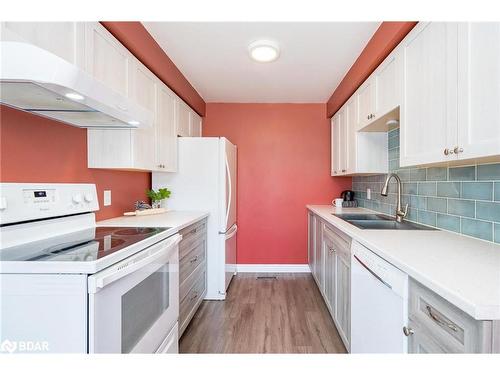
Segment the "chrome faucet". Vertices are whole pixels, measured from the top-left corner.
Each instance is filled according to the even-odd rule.
[[[389,181],[394,177],[397,183],[397,198],[396,217],[396,221],[400,223],[401,223],[406,216],[407,216],[408,208],[408,204],[406,204],[404,211],[402,210],[401,203],[401,191],[402,189],[401,180],[397,174],[392,173],[388,175],[386,179],[383,187],[381,193],[382,196],[387,196],[388,194],[388,189]]]

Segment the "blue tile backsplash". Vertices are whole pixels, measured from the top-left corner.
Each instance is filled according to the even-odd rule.
[[[394,129],[388,133],[389,171],[399,175],[403,183],[402,205],[409,204],[408,220],[494,242],[500,243],[500,163],[453,167],[405,168],[399,168],[399,129]],[[353,176],[353,188],[359,206],[388,214],[394,215],[396,202],[396,185],[391,181],[388,197],[381,196],[380,191],[387,175],[374,175],[370,176]],[[366,188],[371,188],[371,200],[366,199]]]

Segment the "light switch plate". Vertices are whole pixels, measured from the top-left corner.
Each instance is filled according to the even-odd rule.
[[[111,204],[111,190],[104,190],[104,194],[103,205],[106,206],[110,206]]]
[[[369,188],[367,188],[366,195],[367,195],[367,199],[370,200],[371,198],[371,189]]]

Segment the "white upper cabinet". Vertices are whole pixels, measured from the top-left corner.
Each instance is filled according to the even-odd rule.
[[[348,174],[352,174],[356,172],[357,168],[357,124],[356,101],[354,97],[350,97],[352,98],[345,104],[345,114],[346,152],[345,161],[346,171]]]
[[[357,130],[361,129],[373,121],[375,109],[375,95],[374,80],[370,78],[362,84],[355,94],[357,102]]]
[[[449,160],[449,149],[454,147],[457,128],[457,66],[456,62],[457,46],[457,23],[419,23],[403,41],[400,47],[403,58],[403,99],[400,110],[400,144],[401,148],[400,157],[400,166],[408,166],[445,161]]]
[[[331,118],[331,175],[336,176],[342,174],[342,169],[344,169],[345,159],[345,152],[341,151],[345,144],[345,137],[342,136],[343,132],[341,128],[343,127],[344,117],[344,108],[342,108]]]
[[[178,135],[184,137],[189,137],[190,135],[190,108],[181,100],[179,100],[178,103]]]
[[[177,125],[176,116],[177,98],[173,92],[164,85],[162,84],[157,86],[158,88],[158,105],[156,123],[156,158],[156,167],[158,171],[173,172],[177,172]]]
[[[190,112],[190,136],[193,137],[201,137],[202,135],[202,119],[197,113],[192,110]]]
[[[132,56],[128,50],[122,45],[98,22],[89,22],[85,24],[85,41],[86,45],[85,52],[85,70],[95,78],[100,81],[108,87],[125,96],[128,96],[129,85],[128,80],[129,75],[128,70]]]
[[[457,158],[462,159],[480,158],[500,155],[500,23],[460,23],[458,29],[458,138],[455,144],[458,153]]]
[[[372,120],[380,118],[398,107],[401,102],[401,75],[402,61],[399,51],[395,51],[387,57],[381,65],[377,68],[372,77],[374,89],[374,116]]]
[[[84,24],[76,22],[2,22],[0,35],[3,40],[23,41],[28,42],[50,52],[83,69],[84,61]]]

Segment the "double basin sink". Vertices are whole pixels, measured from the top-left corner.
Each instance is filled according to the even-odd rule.
[[[392,217],[380,214],[358,214],[331,214],[361,229],[390,230],[437,230],[434,228],[405,221],[399,223]]]

